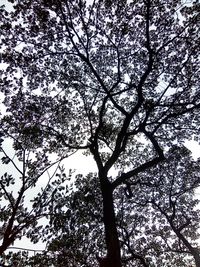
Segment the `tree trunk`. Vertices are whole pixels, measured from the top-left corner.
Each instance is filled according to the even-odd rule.
[[[14,237],[16,237],[12,235],[11,237],[4,236],[3,241],[1,246],[0,244],[0,256],[6,251],[11,244],[13,244],[13,243],[15,239]]]
[[[103,199],[103,219],[105,230],[105,235],[107,250],[107,256],[101,261],[100,262],[100,267],[121,267],[120,245],[119,242],[118,234],[116,224],[113,199],[113,192],[112,187],[110,183],[107,178],[103,177],[103,178],[100,177],[102,195]]]
[[[0,247],[0,256],[3,254],[12,243],[13,242],[6,241],[8,242],[4,241],[2,245]]]

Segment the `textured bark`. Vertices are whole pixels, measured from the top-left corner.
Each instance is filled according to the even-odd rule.
[[[107,250],[107,254],[106,258],[102,259],[100,262],[100,267],[121,267],[120,245],[119,242],[118,234],[116,224],[113,199],[113,192],[112,187],[107,178],[103,177],[104,178],[100,178],[103,201],[103,219],[105,230],[105,235]]]

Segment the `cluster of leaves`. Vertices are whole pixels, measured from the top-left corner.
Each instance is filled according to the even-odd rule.
[[[135,150],[130,137],[144,132],[141,126],[145,123],[146,131],[154,132],[163,146],[170,145],[176,138],[179,142],[184,138],[193,135],[196,129],[195,121],[189,116],[191,112],[194,119],[194,109],[198,103],[199,95],[198,88],[198,64],[197,51],[199,46],[195,36],[198,36],[198,27],[193,27],[198,21],[198,14],[192,15],[192,10],[196,10],[198,6],[194,3],[192,7],[181,7],[179,1],[164,2],[150,1],[145,4],[140,0],[129,4],[125,1],[118,1],[114,4],[109,4],[105,1],[94,1],[90,6],[84,1],[60,1],[56,4],[51,1],[27,1],[20,3],[14,3],[14,12],[2,12],[3,27],[2,32],[2,42],[6,48],[2,54],[3,60],[8,64],[2,85],[2,90],[6,96],[4,101],[11,115],[6,118],[10,128],[14,131],[21,132],[27,141],[29,146],[33,144],[47,146],[49,151],[56,146],[57,150],[64,145],[65,151],[69,148],[78,147],[87,145],[88,139],[95,135],[95,129],[99,127],[99,142],[105,147],[109,142],[109,147],[113,149],[115,145],[115,138],[123,124],[125,116],[132,111],[131,122],[128,129],[128,148]],[[186,126],[190,121],[190,128],[175,129],[184,121]],[[165,133],[167,127],[174,126],[175,131]],[[184,16],[182,24],[179,20]],[[143,94],[139,94],[141,87]],[[48,142],[43,144],[45,138]],[[4,26],[9,24],[14,27]],[[177,118],[175,123],[172,118]],[[112,120],[112,125],[107,128]]]
[[[85,266],[89,265],[92,266],[97,261],[96,257],[100,248],[105,252],[105,246],[103,238],[104,229],[103,228],[101,195],[99,190],[97,176],[91,173],[84,177],[81,175],[77,175],[75,181],[71,186],[67,185],[65,189],[60,188],[60,190],[54,193],[54,201],[48,207],[50,216],[48,225],[41,232],[40,236],[43,236],[43,240],[48,243],[48,251],[54,259],[54,266],[62,266],[62,264],[68,266]]]

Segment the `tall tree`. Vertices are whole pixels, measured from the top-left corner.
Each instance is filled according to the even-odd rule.
[[[52,179],[53,181],[57,170],[60,166],[61,159],[51,162],[45,154],[40,151],[35,151],[35,154],[20,142],[20,134],[13,139],[12,140],[11,135],[6,135],[6,122],[2,120],[1,123],[2,128],[0,144],[1,169],[0,190],[0,199],[1,203],[0,208],[0,255],[2,255],[15,240],[20,239],[24,236],[29,235],[34,242],[34,235],[31,235],[32,231],[38,223],[38,220],[47,216],[47,212],[45,212],[44,207],[48,205],[49,198],[45,198],[46,192],[48,189],[48,185]],[[38,185],[39,181],[43,178],[44,180],[45,174],[47,178],[43,185],[43,187]],[[54,166],[55,167],[53,171],[49,169]],[[41,199],[43,199],[42,205],[41,203]]]
[[[178,0],[174,1],[141,0],[135,1],[118,0],[114,2],[105,0],[92,1],[74,0],[65,1],[27,0],[19,3],[12,0],[13,11],[9,12],[3,9],[1,14],[2,26],[2,58],[7,67],[2,80],[2,91],[5,95],[4,104],[8,107],[10,128],[11,133],[21,133],[21,140],[33,149],[41,149],[47,153],[55,152],[62,156],[77,150],[85,150],[93,156],[97,166],[99,182],[102,196],[103,218],[107,255],[100,265],[121,267],[120,245],[116,222],[114,192],[131,178],[165,160],[164,152],[175,143],[180,143],[198,133],[200,91],[198,87],[199,67],[199,39],[199,2],[193,1],[188,7]],[[114,168],[119,170],[117,175],[110,175]],[[27,136],[31,137],[27,144]]]

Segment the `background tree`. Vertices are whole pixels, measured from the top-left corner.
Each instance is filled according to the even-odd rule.
[[[142,255],[146,260],[144,266],[152,265],[152,261],[155,266],[159,266],[165,262],[166,266],[189,266],[193,264],[190,261],[192,256],[196,266],[199,266],[199,258],[200,252],[198,243],[199,233],[199,212],[198,205],[199,201],[195,195],[195,189],[199,187],[199,162],[192,159],[191,154],[186,148],[180,148],[176,147],[166,155],[166,160],[149,171],[142,174],[138,175],[137,180],[130,181],[131,189],[135,188],[133,192],[137,190],[137,194],[133,195],[129,202],[130,207],[124,206],[125,214],[129,209],[128,215],[131,219],[120,220],[125,246],[124,251],[140,256]],[[132,226],[130,222],[134,220],[134,214],[130,215],[133,208],[142,210],[134,213],[143,215],[139,222]],[[137,226],[139,238],[135,238],[134,233]],[[143,250],[138,244],[140,239],[143,239]],[[142,264],[143,259],[138,257]],[[142,221],[147,223],[141,224]],[[127,220],[128,223],[124,225]]]
[[[59,169],[62,158],[53,161],[52,163],[45,154],[40,151],[33,150],[29,147],[26,146],[25,142],[21,143],[20,140],[20,134],[13,137],[10,135],[6,135],[6,120],[1,120],[1,133],[2,137],[0,141],[1,170],[0,191],[0,199],[1,203],[0,208],[0,241],[1,239],[0,252],[1,256],[15,240],[20,239],[24,236],[29,236],[34,242],[34,237],[31,233],[38,223],[38,221],[48,215],[45,211],[45,207],[48,203],[49,200],[45,197],[49,182],[55,179],[55,172]],[[44,179],[45,175],[47,178],[43,185],[38,185],[41,179]],[[67,177],[62,176],[63,181]],[[40,202],[43,197],[43,203]],[[53,171],[51,168],[54,166]]]
[[[80,0],[66,1],[27,0],[22,3],[12,1],[14,11],[8,12],[2,9],[2,61],[8,64],[2,80],[2,91],[5,95],[4,104],[8,107],[7,112],[11,112],[9,132],[21,134],[22,142],[29,136],[29,145],[36,149],[41,149],[47,154],[54,151],[61,157],[78,149],[86,150],[93,156],[97,166],[99,183],[102,196],[103,222],[105,230],[106,257],[102,266],[121,266],[120,244],[116,221],[114,194],[120,186],[140,173],[148,170],[165,159],[164,152],[175,143],[180,143],[198,133],[199,111],[199,98],[200,94],[198,86],[199,68],[199,42],[198,38],[199,28],[199,4],[196,0],[187,6],[180,1],[160,1],[152,0],[130,2],[123,0],[114,2],[101,0],[89,2]],[[118,175],[111,175],[111,171],[115,168],[119,170]]]
[[[199,217],[199,212],[190,207],[196,207],[199,202],[197,199],[193,199],[194,189],[196,189],[199,185],[200,178],[199,173],[199,161],[195,162],[191,162],[188,158],[183,156],[188,154],[190,152],[182,150],[184,151],[181,154],[181,160],[179,154],[175,154],[174,159],[168,168],[164,168],[164,171],[159,172],[163,180],[167,180],[169,182],[164,184],[165,191],[161,186],[156,188],[160,190],[159,194],[157,194],[157,190],[154,189],[153,192],[151,202],[159,212],[162,216],[160,218],[164,217],[167,221],[175,235],[176,235],[175,242],[178,242],[179,251],[184,251],[190,254],[194,257],[196,266],[200,266],[200,251],[197,239],[198,239]],[[172,244],[172,248],[177,246],[174,244]],[[177,164],[178,160],[181,163]]]

